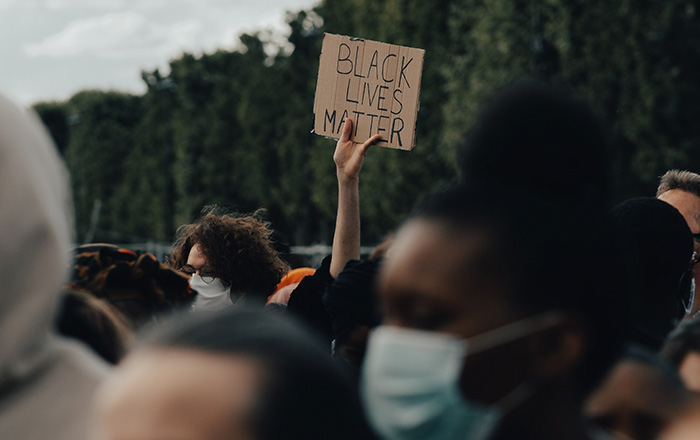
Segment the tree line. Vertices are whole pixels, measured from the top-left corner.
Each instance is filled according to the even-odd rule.
[[[482,106],[493,92],[526,77],[565,84],[591,103],[607,122],[613,142],[614,179],[617,199],[653,194],[657,177],[670,167],[700,170],[700,124],[695,123],[700,107],[700,28],[696,1],[647,2],[588,0],[515,2],[508,0],[385,0],[323,1],[315,9],[288,13],[289,36],[281,42],[260,33],[241,35],[239,49],[195,56],[185,53],[170,62],[169,72],[145,71],[141,74],[147,89],[142,95],[96,90],[83,90],[64,102],[39,102],[34,107],[50,131],[71,172],[77,241],[170,241],[178,225],[193,221],[204,205],[217,204],[245,213],[263,206],[274,228],[292,245],[331,241],[337,190],[332,157],[334,142],[311,133],[313,104],[322,34],[330,32],[426,49],[415,150],[410,153],[380,148],[371,150],[362,172],[360,192],[364,242],[375,242],[392,229],[424,196],[459,179],[457,156]]]

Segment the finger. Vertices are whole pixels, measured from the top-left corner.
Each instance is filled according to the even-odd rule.
[[[370,138],[366,141],[360,147],[360,154],[365,155],[370,146],[374,145],[377,142],[381,139],[381,135],[377,134],[376,134]]]
[[[350,138],[351,132],[352,134],[353,122],[349,117],[345,119],[345,124],[344,122],[343,131],[340,140],[342,142],[347,142]]]

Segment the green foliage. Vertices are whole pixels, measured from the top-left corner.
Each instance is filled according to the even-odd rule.
[[[63,153],[67,145],[69,133],[68,114],[65,103],[53,101],[54,102],[39,102],[32,107],[47,128],[58,150]]]
[[[98,203],[102,205],[97,228],[102,231],[124,231],[122,224],[124,219],[120,214],[126,201],[117,196],[120,188],[125,182],[126,158],[135,145],[135,129],[141,117],[142,108],[140,97],[115,92],[85,91],[73,96],[65,105],[69,115],[70,133],[64,156],[71,175],[76,218],[76,231],[78,239],[83,239],[87,235],[93,208]],[[97,240],[110,238],[98,235],[92,237]]]
[[[364,240],[371,244],[397,225],[422,197],[458,179],[456,159],[481,108],[493,92],[520,79],[533,76],[567,84],[594,105],[611,127],[618,197],[653,194],[656,177],[667,169],[700,162],[700,127],[694,120],[700,109],[696,80],[700,71],[700,25],[693,1],[646,2],[589,0],[541,0],[530,2],[470,0],[324,0],[313,10],[288,14],[289,34],[284,41],[270,39],[263,34],[241,35],[239,49],[195,56],[187,53],[170,62],[169,72],[142,72],[147,91],[142,96],[96,91],[82,91],[66,102],[39,103],[35,107],[63,153],[72,175],[78,238],[83,239],[88,233],[96,200],[102,205],[94,240],[140,239],[169,240],[178,226],[192,221],[206,204],[216,203],[243,212],[265,207],[274,227],[293,244],[331,241],[338,192],[332,158],[334,142],[310,133],[322,32],[331,32],[426,49],[416,147],[411,153],[374,147],[368,155],[361,177],[361,205]]]

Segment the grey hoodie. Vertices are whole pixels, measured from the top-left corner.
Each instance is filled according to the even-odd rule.
[[[70,254],[70,221],[67,210],[68,198],[66,173],[46,132],[34,116],[23,112],[0,95],[0,439],[15,440],[80,440],[86,438],[91,398],[96,386],[108,372],[106,365],[80,345],[51,335],[56,296],[67,272]]]

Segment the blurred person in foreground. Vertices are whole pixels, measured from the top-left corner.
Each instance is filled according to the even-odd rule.
[[[696,318],[686,320],[670,333],[661,351],[661,355],[673,365],[678,371],[683,381],[688,388],[696,392],[700,392],[700,320]]]
[[[685,410],[677,414],[673,421],[657,438],[659,440],[700,440],[700,402],[696,397],[695,401]]]
[[[266,440],[290,439],[319,440],[323,439],[352,440],[373,438],[364,420],[355,384],[336,367],[327,350],[309,333],[288,317],[267,313],[259,308],[238,307],[213,314],[195,314],[168,323],[146,338],[120,365],[116,374],[98,393],[94,440],[151,439],[170,439],[181,438],[207,440],[235,439]]]
[[[659,185],[657,189],[657,198],[666,202],[675,207],[682,215],[687,223],[694,240],[694,251],[700,256],[700,175],[689,171],[675,170],[670,170],[661,177]],[[700,298],[695,299],[690,312],[687,316],[692,318],[700,309]],[[693,278],[696,292],[700,289],[700,273],[695,273]]]
[[[624,356],[613,368],[601,385],[590,397],[586,403],[586,414],[593,423],[617,438],[639,440],[654,440],[676,415],[687,407],[693,401],[693,393],[686,388],[678,373],[670,364],[653,352],[637,346],[628,347]]]
[[[372,332],[363,368],[362,391],[368,417],[379,435],[387,440],[427,439],[594,439],[600,434],[586,423],[582,414],[582,402],[611,366],[620,349],[622,338],[622,296],[612,294],[615,287],[609,226],[597,213],[578,204],[483,186],[456,187],[432,199],[400,228],[379,274],[379,293],[384,312],[384,324]]]
[[[61,292],[55,326],[58,333],[64,336],[76,339],[84,343],[105,360],[112,364],[117,364],[126,352],[127,348],[133,337],[133,331],[122,315],[108,302],[85,292],[65,289]]]
[[[654,352],[659,350],[667,336],[690,311],[694,293],[692,282],[695,259],[693,255],[693,241],[687,225],[682,216],[674,207],[663,201],[650,197],[641,197],[620,202],[612,211],[612,222],[621,262],[625,265],[628,276],[626,283],[630,286],[628,306],[628,341],[647,347]]]
[[[190,286],[198,292],[193,307],[193,311],[217,311],[231,307],[235,304],[264,306],[268,298],[274,293],[279,282],[289,270],[289,266],[282,259],[273,244],[270,224],[261,218],[262,210],[249,215],[225,214],[215,206],[205,207],[200,218],[194,223],[181,226],[177,232],[172,254],[168,260],[168,264],[190,276]]]
[[[0,432],[1,439],[37,439],[78,440],[87,438],[87,418],[94,389],[109,372],[106,364],[81,345],[52,334],[53,319],[59,290],[66,279],[70,253],[71,227],[67,208],[69,199],[66,172],[46,132],[34,117],[24,113],[0,95],[0,277],[2,284],[0,291]]]
[[[607,129],[588,104],[563,87],[534,81],[523,81],[509,87],[499,93],[488,103],[475,127],[470,131],[466,145],[461,151],[460,165],[463,182],[480,182],[491,187],[499,187],[505,190],[516,189],[563,200],[568,200],[592,207],[600,212],[607,212],[611,207],[611,183],[609,153],[609,137]]]

